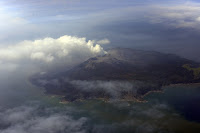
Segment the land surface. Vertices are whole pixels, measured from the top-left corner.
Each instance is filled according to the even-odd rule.
[[[49,72],[45,74],[37,74],[30,78],[32,83],[45,88],[47,94],[58,95],[64,96],[64,100],[68,101],[72,101],[88,99],[98,99],[100,98],[106,100],[114,99],[117,100],[125,100],[142,101],[142,96],[146,94],[151,91],[160,91],[162,87],[168,85],[172,84],[187,83],[200,83],[200,78],[199,63],[186,59],[180,57],[176,55],[159,53],[160,52],[136,50],[121,48],[116,48],[108,51],[106,55],[91,58],[77,66],[69,70],[64,70],[58,73],[54,73]]]

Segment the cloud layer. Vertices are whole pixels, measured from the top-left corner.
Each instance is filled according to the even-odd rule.
[[[82,91],[89,92],[91,92],[106,91],[104,92],[115,98],[119,98],[122,92],[129,92],[134,95],[136,95],[138,88],[144,83],[137,81],[131,81],[133,82],[125,81],[93,81],[88,81],[74,80],[69,82],[76,87],[78,89]]]
[[[151,18],[150,19],[150,22],[156,23],[160,23],[166,25],[172,26],[178,28],[189,28],[198,29],[199,31],[200,17],[200,5],[199,3],[195,3],[188,2],[180,4],[179,4],[171,6],[172,5],[164,6],[166,5],[162,5],[152,6],[151,8],[152,12],[149,14],[153,14],[147,17]]]
[[[105,39],[97,41],[98,44],[109,44],[110,42],[106,37]]]
[[[0,48],[0,53],[1,67],[3,63],[3,65],[7,66],[5,65],[13,66],[21,64],[19,63],[30,64],[39,64],[46,65],[44,64],[57,65],[57,66],[62,65],[71,66],[77,64],[86,60],[91,57],[104,54],[106,53],[100,45],[96,44],[95,43],[94,45],[95,41],[89,40],[87,42],[86,38],[81,38],[70,36],[65,35],[56,39],[50,38],[46,38],[38,40],[32,41],[25,41],[18,43],[14,45],[3,47]]]
[[[1,110],[0,113],[0,132],[3,133],[59,133],[63,132],[78,133],[83,133],[87,132],[83,125],[86,123],[87,119],[83,117],[79,119],[75,120],[71,116],[60,113],[52,113],[53,109],[49,108],[50,109],[46,108],[46,110],[42,110],[36,106],[31,106],[33,107],[27,106],[19,106],[21,107],[17,107],[5,110]],[[42,115],[40,111],[44,111],[46,115]]]

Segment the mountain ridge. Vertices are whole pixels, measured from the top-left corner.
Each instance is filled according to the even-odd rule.
[[[108,51],[107,50],[107,54],[101,56],[93,57],[75,67],[70,70],[55,74],[55,75],[48,74],[44,75],[36,75],[31,78],[32,83],[45,88],[47,93],[53,94],[64,95],[66,100],[71,101],[75,101],[79,99],[107,98],[109,99],[112,98],[122,99],[126,99],[127,97],[135,99],[141,99],[142,96],[150,91],[161,90],[162,86],[171,84],[184,83],[195,83],[200,82],[200,77],[193,73],[197,70],[190,67],[200,67],[199,63],[186,59],[180,57],[176,55],[170,54],[165,54],[157,52],[151,51],[134,50],[125,48],[116,48]]]

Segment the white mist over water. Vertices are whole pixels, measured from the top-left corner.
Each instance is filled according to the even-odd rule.
[[[0,122],[0,132],[3,133],[58,133],[62,132],[83,133],[85,132],[85,127],[83,127],[84,123],[88,120],[84,117],[80,117],[76,119],[66,112],[76,112],[71,109],[66,109],[61,113],[59,107],[51,105],[50,98],[44,96],[42,88],[37,87],[33,85],[29,82],[29,78],[34,74],[39,72],[43,72],[54,69],[62,68],[62,66],[67,68],[78,64],[86,60],[91,57],[99,55],[106,53],[105,52],[102,47],[91,40],[87,41],[86,38],[81,38],[69,36],[65,35],[57,39],[49,38],[45,38],[40,40],[30,41],[25,41],[9,46],[1,47],[0,50]],[[35,101],[37,101],[35,104],[31,104]]]

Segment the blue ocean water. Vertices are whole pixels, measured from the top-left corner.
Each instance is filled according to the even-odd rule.
[[[165,103],[171,106],[183,116],[188,120],[193,121],[200,122],[200,85],[196,85],[198,84],[194,85],[172,85],[167,87],[163,87],[164,91],[163,93],[152,93],[146,96],[145,99],[149,101],[151,103],[158,101],[162,103]]]

